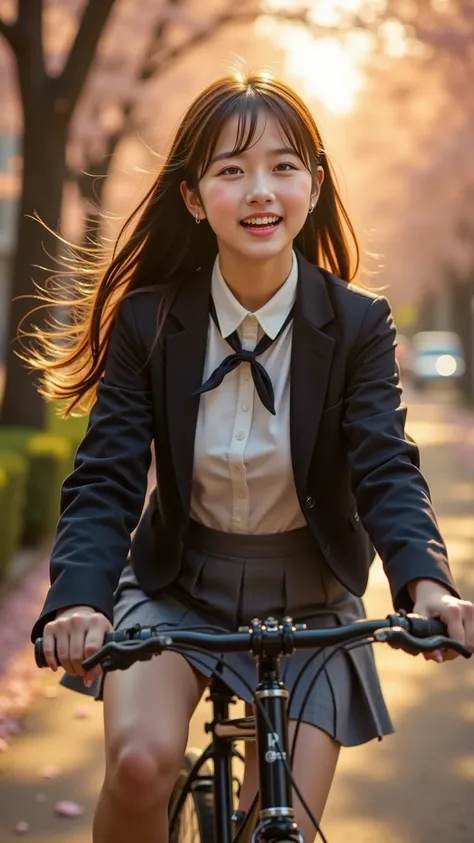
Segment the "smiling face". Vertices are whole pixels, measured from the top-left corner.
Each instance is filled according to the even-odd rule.
[[[311,206],[316,204],[323,175],[322,167],[318,167],[314,177],[289,142],[276,118],[262,109],[258,115],[253,139],[247,150],[240,140],[238,116],[231,117],[226,123],[218,139],[209,165],[199,181],[199,195],[182,182],[181,191],[189,211],[207,219],[217,238],[220,255],[265,260],[290,253],[294,239],[303,227]]]

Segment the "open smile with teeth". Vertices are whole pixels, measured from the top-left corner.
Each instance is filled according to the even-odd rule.
[[[240,224],[245,227],[272,227],[278,224],[282,221],[282,217],[275,215],[266,215],[268,216],[254,217],[250,217],[242,220]]]

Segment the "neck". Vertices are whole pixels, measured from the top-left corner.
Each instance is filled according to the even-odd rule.
[[[228,253],[227,251],[219,251],[219,262],[221,273],[227,285],[237,300],[246,310],[253,312],[259,309],[270,300],[286,281],[292,268],[292,244],[277,256],[257,261],[253,258]]]

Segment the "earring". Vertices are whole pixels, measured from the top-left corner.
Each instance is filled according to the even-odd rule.
[[[195,216],[195,220],[196,224],[200,224],[201,222],[201,220],[199,212],[197,212]]]
[[[314,203],[311,203],[308,213],[311,214],[313,211],[315,206]]]

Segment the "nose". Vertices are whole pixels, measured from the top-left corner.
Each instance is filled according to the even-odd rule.
[[[263,204],[270,203],[275,201],[275,195],[268,181],[268,176],[261,172],[255,174],[250,187],[248,191],[246,199],[249,204]]]

